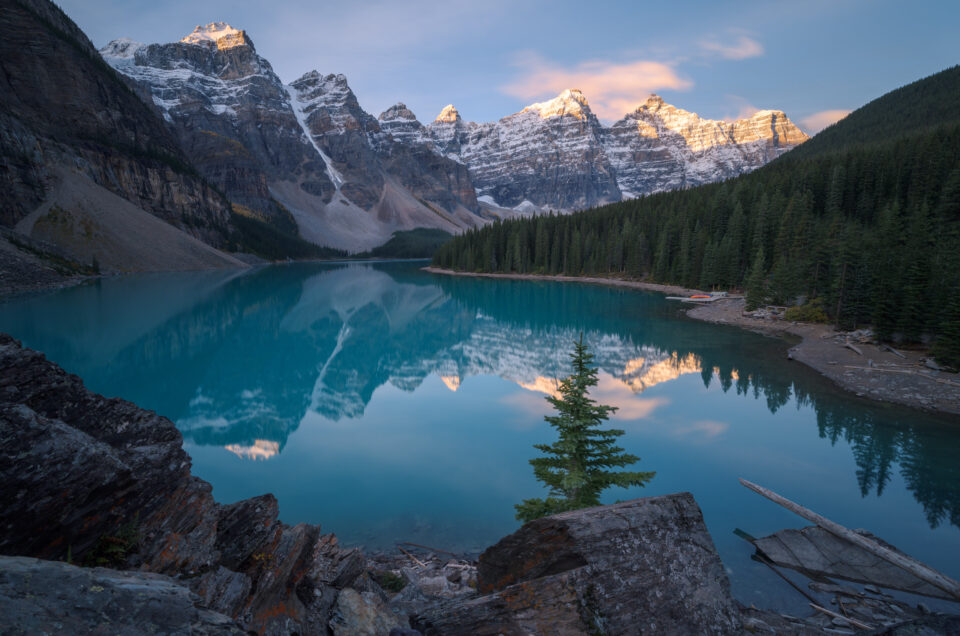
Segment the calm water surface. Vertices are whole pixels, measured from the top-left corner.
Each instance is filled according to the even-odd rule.
[[[627,431],[621,444],[643,459],[636,469],[658,472],[646,489],[609,491],[606,501],[683,491],[695,494],[740,600],[784,608],[803,607],[803,599],[750,557],[753,548],[732,534],[739,527],[757,537],[804,521],[738,485],[738,476],[763,484],[849,527],[865,528],[956,578],[960,572],[960,418],[940,418],[860,400],[838,390],[809,369],[785,360],[785,342],[734,329],[690,321],[659,294],[575,284],[448,278],[420,272],[421,263],[272,266],[252,271],[129,276],[0,304],[0,327],[83,378],[94,391],[131,400],[171,418],[182,432],[197,475],[212,482],[217,499],[228,502],[271,491],[278,497],[283,521],[318,523],[345,542],[379,550],[407,540],[446,549],[478,551],[517,527],[512,504],[544,493],[531,472],[532,444],[550,442],[554,432],[541,418],[551,410],[544,398],[568,372],[570,344],[582,330],[600,369],[596,400],[619,407],[612,424]]]

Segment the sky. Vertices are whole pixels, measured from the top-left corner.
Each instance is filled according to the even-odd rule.
[[[960,0],[913,1],[865,0],[620,1],[514,0],[369,0],[365,2],[296,0],[59,0],[60,5],[99,47],[121,36],[147,43],[177,41],[198,25],[220,20],[247,31],[259,54],[267,59],[286,84],[310,70],[345,74],[362,107],[375,116],[400,100],[424,122],[432,120],[446,104],[454,104],[466,121],[493,121],[570,88],[581,88],[595,113],[606,123],[614,122],[656,92],[669,103],[712,119],[736,119],[761,109],[778,109],[811,134],[882,94],[960,62]]]

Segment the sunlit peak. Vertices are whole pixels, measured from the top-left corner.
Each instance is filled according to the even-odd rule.
[[[441,376],[442,381],[451,391],[456,392],[461,384],[461,378],[455,375],[453,376]]]
[[[461,119],[458,111],[451,103],[450,105],[445,106],[435,120],[437,122],[453,123],[458,121]]]
[[[204,26],[197,25],[193,32],[181,39],[182,43],[201,45],[209,43],[215,43],[218,49],[226,49],[242,45],[251,45],[245,31],[235,28],[224,22],[212,22]]]
[[[565,90],[554,99],[544,102],[532,104],[525,108],[523,112],[537,112],[541,118],[547,118],[555,116],[569,115],[585,120],[591,112],[586,98],[580,90],[575,88]]]

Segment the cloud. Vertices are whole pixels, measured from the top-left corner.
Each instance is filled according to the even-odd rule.
[[[681,437],[691,437],[700,442],[705,442],[724,434],[729,428],[729,423],[712,420],[700,420],[686,426],[675,428],[672,432],[674,436]]]
[[[737,112],[733,115],[728,115],[723,118],[726,122],[732,122],[750,117],[760,110],[761,110],[749,102],[745,97],[729,94],[725,96],[728,103],[728,108],[736,108]]]
[[[588,99],[592,109],[601,119],[614,120],[635,109],[650,93],[662,90],[687,90],[693,86],[693,82],[680,76],[671,64],[646,60],[621,63],[599,60],[583,62],[572,68],[566,68],[548,61],[534,53],[526,52],[515,57],[515,66],[520,67],[520,74],[511,82],[499,88],[506,94],[526,100],[550,99],[566,89],[575,88],[580,89]]]
[[[763,45],[759,42],[749,37],[741,35],[734,43],[723,43],[715,39],[710,39],[699,42],[701,48],[705,53],[718,55],[724,59],[733,60],[740,60],[762,56],[765,51]]]
[[[801,125],[806,132],[812,135],[819,132],[828,126],[844,118],[852,111],[847,109],[834,109],[821,111],[808,116],[800,120]]]

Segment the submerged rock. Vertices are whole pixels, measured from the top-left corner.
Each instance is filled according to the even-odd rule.
[[[480,555],[477,578],[483,597],[445,602],[427,609],[414,618],[414,625],[427,634],[522,634],[537,633],[576,634],[608,633],[691,634],[733,634],[741,629],[740,613],[730,594],[729,583],[697,504],[688,492],[563,513],[530,522]]]

